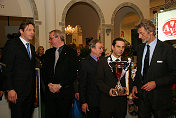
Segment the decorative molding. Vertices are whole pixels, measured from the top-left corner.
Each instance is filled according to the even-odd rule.
[[[61,22],[59,22],[59,26],[60,26],[64,27],[65,25],[65,23]]]
[[[34,20],[35,25],[39,26],[40,25],[42,24],[42,21],[38,20]]]
[[[0,4],[0,8],[2,9],[6,7],[5,6],[4,4]]]
[[[0,0],[0,9],[4,9],[6,5],[4,4],[8,1],[6,0]]]

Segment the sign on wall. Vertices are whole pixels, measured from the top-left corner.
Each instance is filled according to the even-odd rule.
[[[160,39],[162,41],[168,40],[172,40],[176,39],[176,15],[173,14],[176,14],[176,10],[171,10],[169,11],[158,13],[158,39]]]

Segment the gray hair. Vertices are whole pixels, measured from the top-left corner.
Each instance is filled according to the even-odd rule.
[[[95,40],[91,40],[89,44],[89,49],[94,48],[96,47],[96,43],[101,43],[101,41],[96,39]]]
[[[64,43],[65,38],[64,37],[64,33],[61,32],[63,31],[57,30],[53,30],[48,34],[52,34],[50,33],[54,32],[54,37],[57,38],[59,36],[62,42],[63,41]]]
[[[137,25],[136,28],[138,29],[142,27],[144,27],[144,28],[148,33],[153,32],[154,37],[156,34],[155,30],[155,26],[152,21],[145,19],[144,19],[140,22],[141,23]]]

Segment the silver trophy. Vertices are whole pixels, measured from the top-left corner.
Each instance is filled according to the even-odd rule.
[[[117,96],[123,96],[127,95],[127,87],[122,87],[121,83],[120,82],[121,78],[124,76],[128,69],[130,65],[131,61],[131,60],[129,57],[128,62],[126,61],[115,61],[113,62],[115,66],[115,73],[118,80],[117,84],[114,89],[116,89],[112,91],[112,95],[113,94]]]

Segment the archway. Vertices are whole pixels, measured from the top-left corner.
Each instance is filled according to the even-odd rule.
[[[120,34],[123,28],[124,28],[123,25],[128,25],[129,29],[134,27],[140,20],[144,18],[142,13],[139,8],[135,5],[131,3],[125,2],[127,3],[123,3],[118,6],[113,13],[111,21],[112,25],[112,31],[111,40],[112,40],[117,37],[121,37],[121,34]],[[132,39],[128,39],[128,41],[130,40]],[[125,23],[127,22],[130,24]],[[135,20],[134,18],[135,16]],[[124,38],[123,36],[122,38]],[[132,19],[134,20],[131,20]]]
[[[98,16],[100,20],[100,25],[99,23],[100,29],[100,33],[101,31],[100,35],[100,39],[104,44],[104,39],[105,35],[104,37],[105,33],[104,35],[105,30],[103,26],[103,25],[105,22],[103,14],[100,8],[99,7],[94,1],[90,0],[85,0],[87,1],[83,0],[77,0],[73,1],[70,1],[66,6],[64,9],[62,16],[62,20],[60,21],[63,21],[59,24],[62,25],[62,29],[63,31],[66,25],[65,21],[67,14],[67,13],[71,7],[75,4],[77,4],[82,3],[87,4],[95,10],[98,15]]]

